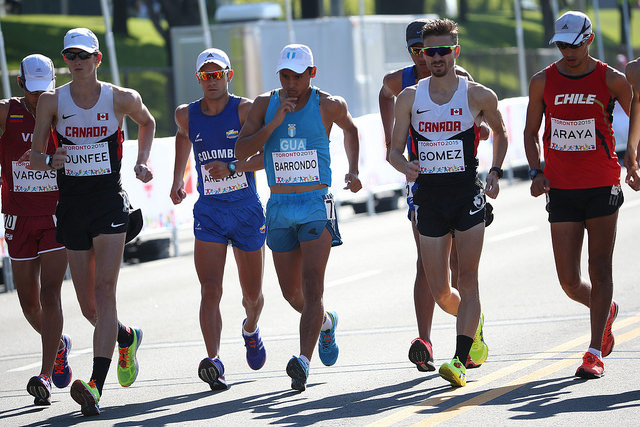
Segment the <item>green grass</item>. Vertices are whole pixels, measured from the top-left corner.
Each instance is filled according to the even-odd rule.
[[[115,36],[115,45],[120,73],[120,85],[135,88],[140,94],[157,121],[156,136],[169,136],[171,132],[171,116],[173,107],[168,105],[166,96],[167,76],[161,72],[143,70],[147,68],[166,67],[168,62],[163,40],[148,19],[130,18],[128,22],[130,37]],[[62,49],[64,35],[70,28],[81,27],[90,28],[97,36],[104,56],[99,71],[99,79],[112,82],[110,70],[110,59],[106,43],[104,21],[102,17],[47,15],[7,15],[1,19],[9,70],[17,70],[23,57],[32,53],[40,53],[51,58],[57,68],[64,70],[66,66],[60,53]],[[56,84],[61,85],[70,81],[70,75],[58,72]],[[129,138],[137,138],[137,127],[129,120]],[[12,92],[15,96],[21,92],[12,78]],[[127,67],[139,67],[143,69],[127,73]]]
[[[496,56],[497,50],[516,46],[515,22],[511,0],[472,0],[469,22],[460,25],[460,39],[463,49],[458,63],[470,71],[476,80],[494,89],[500,98],[520,95],[520,88],[517,72],[517,56]],[[171,132],[173,106],[168,105],[166,93],[168,85],[166,74],[150,69],[158,67],[166,67],[168,63],[163,40],[148,19],[130,18],[128,22],[130,37],[115,36],[116,50],[121,71],[125,71],[129,67],[141,67],[133,73],[121,74],[121,84],[138,90],[157,121],[157,136],[169,136]],[[110,82],[109,60],[104,34],[104,22],[102,17],[47,15],[7,15],[0,19],[4,36],[9,70],[17,70],[21,59],[29,53],[41,53],[52,58],[56,67],[62,69],[66,68],[60,54],[64,35],[68,29],[76,27],[88,27],[98,35],[104,56],[98,77]],[[600,18],[607,63],[615,64],[615,55],[627,52],[620,44],[619,17],[616,9],[601,9]],[[540,12],[525,10],[523,14],[523,29],[526,49],[548,48],[548,41],[544,39]],[[640,47],[640,9],[634,9],[632,19],[632,42],[638,56]],[[359,13],[359,0],[344,0],[345,13],[353,15]],[[528,77],[547,64],[536,64],[531,56],[527,58]],[[442,2],[438,0],[425,0],[425,10],[439,12]],[[375,0],[365,0],[365,12],[369,14],[373,12]],[[58,73],[58,84],[66,84],[70,76]],[[130,138],[136,138],[136,126],[129,125]],[[12,78],[12,92],[16,95],[21,92]],[[595,20],[592,9],[587,9],[588,14]],[[597,48],[594,43],[592,54],[597,55]],[[325,0],[325,9],[329,11],[329,1]],[[284,11],[284,0],[280,1]]]

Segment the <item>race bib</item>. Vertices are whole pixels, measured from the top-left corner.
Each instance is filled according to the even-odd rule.
[[[210,176],[209,172],[205,169],[204,165],[201,165],[201,174],[203,181],[203,195],[215,195],[233,192],[245,188],[249,188],[245,174],[242,172],[235,173],[224,179],[216,179]]]
[[[317,150],[307,150],[305,151],[298,151],[276,152],[272,153],[272,158],[274,166],[276,184],[312,183],[320,181],[317,154]]]
[[[559,151],[587,151],[596,150],[595,125],[595,118],[571,121],[563,120],[551,117],[551,124],[550,148]]]
[[[15,228],[17,220],[17,216],[13,215],[4,214],[4,222],[5,230],[11,230],[11,231],[15,230]]]
[[[465,171],[463,140],[443,140],[441,141],[420,141],[418,146],[419,152],[420,174],[432,174],[461,172]]]
[[[44,192],[57,191],[58,189],[56,178],[57,174],[57,170],[48,170],[44,171],[27,169],[29,162],[18,163],[17,161],[12,161],[13,192]]]
[[[100,142],[96,143],[81,145],[66,145],[67,151],[67,156],[65,164],[65,174],[69,176],[88,176],[105,175],[111,173],[111,164],[108,146],[108,142]]]

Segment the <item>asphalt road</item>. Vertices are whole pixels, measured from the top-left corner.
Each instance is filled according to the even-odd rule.
[[[480,287],[489,359],[481,368],[467,371],[468,386],[454,390],[435,373],[419,373],[406,357],[410,343],[417,335],[412,293],[415,262],[415,250],[404,208],[374,216],[354,215],[345,207],[341,208],[341,230],[345,244],[332,250],[326,277],[325,305],[340,314],[337,336],[341,356],[333,367],[324,367],[315,355],[306,392],[293,392],[284,368],[291,355],[298,354],[298,315],[281,297],[269,251],[265,269],[265,306],[260,323],[267,351],[267,362],[260,371],[252,371],[246,363],[240,328],[244,317],[235,264],[229,251],[222,308],[224,323],[221,351],[230,390],[213,393],[197,376],[198,362],[206,356],[198,322],[199,286],[193,266],[190,232],[182,234],[182,256],[122,267],[118,289],[119,317],[124,323],[142,328],[145,336],[138,354],[140,373],[136,382],[127,389],[118,386],[113,362],[100,404],[103,414],[90,420],[82,416],[66,389],[53,391],[53,404],[47,408],[35,407],[25,389],[29,377],[38,373],[40,360],[40,340],[22,315],[15,293],[0,295],[0,426],[72,425],[88,422],[117,426],[160,425],[411,425],[417,423],[451,425],[503,425],[528,421],[532,425],[637,425],[640,412],[640,357],[640,300],[638,293],[637,237],[640,233],[640,195],[625,188],[625,204],[621,209],[614,263],[614,296],[621,308],[614,329],[616,344],[612,355],[605,359],[606,376],[586,382],[573,376],[589,343],[588,309],[568,299],[559,287],[555,273],[543,198],[530,198],[526,181],[503,186],[495,205],[495,221],[487,230],[480,272]],[[75,378],[88,379],[91,372],[92,327],[82,317],[70,282],[63,283],[64,331],[74,338],[70,361]],[[432,336],[436,366],[452,358],[455,344],[455,319],[437,308]]]

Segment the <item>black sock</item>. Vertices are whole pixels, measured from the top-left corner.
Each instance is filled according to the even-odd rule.
[[[465,365],[472,345],[474,340],[472,337],[461,335],[457,335],[456,340],[456,350],[455,355],[462,364]]]
[[[111,359],[106,358],[102,357],[94,357],[93,362],[93,371],[91,376],[91,380],[95,380],[96,386],[101,396],[102,395],[102,391],[110,365]]]
[[[120,347],[126,347],[130,346],[133,342],[133,334],[130,329],[118,321],[118,329],[117,342]]]

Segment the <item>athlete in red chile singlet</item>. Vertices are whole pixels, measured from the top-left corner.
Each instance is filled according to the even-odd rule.
[[[556,20],[554,36],[549,43],[555,43],[562,55],[561,59],[533,76],[530,83],[528,108],[524,133],[525,149],[530,168],[531,194],[536,197],[546,192],[553,248],[557,273],[562,288],[570,298],[590,308],[591,342],[575,375],[584,378],[600,378],[604,373],[603,357],[611,353],[614,343],[611,327],[617,315],[618,305],[612,299],[613,292],[612,261],[619,207],[623,202],[620,180],[620,172],[611,122],[614,103],[618,101],[628,115],[632,94],[630,85],[621,73],[589,55],[589,47],[594,39],[590,19],[582,12],[569,11]],[[588,236],[589,282],[581,277],[580,261],[585,228]],[[545,120],[543,143],[545,166],[541,168],[541,150],[538,133],[544,114]]]

